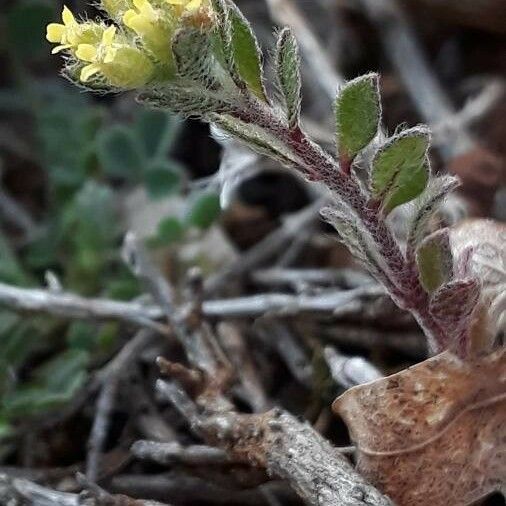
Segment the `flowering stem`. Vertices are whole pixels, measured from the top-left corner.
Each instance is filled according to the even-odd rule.
[[[251,99],[246,107],[235,112],[234,116],[238,119],[261,128],[284,143],[301,163],[300,167],[308,180],[325,182],[337,196],[346,202],[355,212],[373,239],[378,250],[384,260],[386,268],[382,270],[381,282],[386,285],[395,302],[402,308],[410,311],[426,333],[432,351],[439,352],[443,349],[444,333],[430,313],[428,297],[420,283],[415,263],[404,255],[386,223],[383,215],[374,201],[365,194],[353,172],[346,167],[341,168],[339,163],[307,137],[304,131],[299,127],[289,129],[276,115],[272,110],[255,99]]]

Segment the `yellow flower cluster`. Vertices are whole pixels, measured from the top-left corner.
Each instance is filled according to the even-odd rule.
[[[52,52],[66,51],[79,66],[79,80],[84,83],[94,80],[104,80],[107,85],[120,88],[129,89],[141,87],[149,83],[159,75],[166,77],[172,73],[172,54],[170,48],[170,39],[182,18],[197,16],[201,9],[208,6],[208,0],[102,0],[102,7],[117,24],[109,26],[102,23],[88,21],[78,22],[70,10],[65,6],[62,15],[62,23],[52,23],[47,26],[47,40],[57,45]]]

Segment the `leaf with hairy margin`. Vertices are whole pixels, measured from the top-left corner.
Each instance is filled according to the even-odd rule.
[[[414,253],[418,245],[423,239],[427,231],[429,222],[431,218],[444,201],[448,194],[459,186],[460,182],[457,177],[449,176],[443,176],[441,177],[431,178],[425,190],[420,196],[415,203],[416,207],[415,213],[409,228],[409,233],[407,243],[407,249],[408,253]]]
[[[233,108],[227,100],[225,96],[219,92],[213,92],[209,90],[204,90],[199,86],[172,84],[143,92],[138,97],[138,101],[151,107],[164,109],[179,114],[184,117],[200,118],[207,120],[208,114],[221,112],[222,113],[230,112]]]
[[[352,161],[360,151],[366,147],[376,136],[381,120],[381,110],[378,75],[371,73],[357,78],[345,84],[340,90],[336,102],[337,146],[339,158]]]
[[[298,127],[302,99],[301,92],[300,56],[297,42],[292,32],[289,28],[284,28],[280,33],[278,38],[276,52],[276,69],[279,86],[283,96],[288,123],[290,128]]]
[[[373,197],[381,202],[381,207],[386,215],[396,207],[412,200],[419,196],[426,188],[429,176],[429,168],[427,156],[430,140],[429,130],[424,127],[417,127],[404,131],[388,140],[377,152],[372,162],[371,189]]]
[[[181,78],[198,82],[206,88],[216,87],[217,81],[213,75],[214,59],[211,49],[211,41],[209,35],[194,28],[185,28],[177,31],[172,40],[172,49],[178,73]]]
[[[255,35],[249,22],[235,4],[228,0],[211,0],[213,8],[217,15],[218,20],[216,41],[219,45],[218,52],[222,54],[225,65],[236,85],[240,88],[247,88],[259,99],[267,101],[263,80],[262,55]]]
[[[247,84],[249,89],[261,100],[267,101],[263,81],[262,54],[255,35],[249,22],[235,4],[229,0],[229,16],[231,24],[231,40],[234,53],[234,58],[235,64],[240,75]]]
[[[419,272],[419,276],[421,284],[428,293],[432,293],[444,284],[450,281],[453,276],[453,257],[451,251],[449,229],[442,229],[428,236],[419,246],[416,253],[416,260]]]
[[[347,247],[352,255],[368,269],[372,275],[382,282],[388,287],[389,283],[386,277],[385,273],[388,269],[375,244],[368,231],[362,227],[360,219],[356,215],[354,211],[341,201],[333,201],[332,206],[322,209],[320,213],[323,218],[333,226],[339,234],[341,240]]]
[[[464,357],[471,351],[470,334],[473,313],[479,301],[480,291],[480,282],[475,278],[468,278],[464,279],[453,280],[443,285],[431,295],[429,303],[429,311],[444,332],[445,343],[442,343],[445,349],[450,349],[459,356]]]
[[[246,123],[227,115],[213,115],[212,118],[213,123],[225,132],[239,139],[252,149],[258,153],[272,158],[287,167],[293,167],[301,164],[301,162],[293,157],[293,153],[286,148],[279,140],[259,127],[250,123]]]

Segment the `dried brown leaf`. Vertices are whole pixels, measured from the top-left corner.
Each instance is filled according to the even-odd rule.
[[[495,491],[504,490],[506,485],[506,350],[502,348],[486,356],[463,361],[448,352],[441,354],[392,376],[348,390],[334,402],[333,409],[347,422],[351,437],[357,446],[359,471],[400,506],[465,506]]]

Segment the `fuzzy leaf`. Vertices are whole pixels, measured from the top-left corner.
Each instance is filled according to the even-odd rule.
[[[265,91],[263,83],[262,56],[256,37],[248,21],[233,2],[228,1],[231,33],[231,41],[235,65],[240,76],[246,83],[249,89],[261,100],[266,100]]]
[[[360,220],[353,211],[346,205],[338,201],[334,201],[331,207],[324,208],[321,212],[322,217],[333,226],[339,234],[342,241],[347,247],[352,255],[366,267],[368,271],[380,281],[388,285],[385,275],[387,268],[372,238],[369,233],[362,225]]]
[[[97,152],[99,160],[105,173],[110,176],[117,177],[121,177],[131,179],[142,170],[144,162],[142,151],[140,144],[131,130],[125,127],[117,125],[109,128],[100,132],[97,139]]]
[[[184,235],[185,230],[183,224],[176,218],[172,217],[168,217],[160,222],[158,226],[157,235],[155,239],[156,246],[166,246],[171,244],[181,239]]]
[[[478,303],[480,292],[480,284],[478,280],[474,278],[469,278],[451,281],[441,287],[433,293],[429,302],[429,311],[442,329],[444,333],[445,343],[441,343],[445,349],[449,349],[461,356],[465,356],[470,352],[469,334],[470,336],[472,314]]]
[[[381,110],[378,79],[378,74],[369,74],[357,78],[345,84],[340,91],[336,101],[337,145],[339,157],[352,161],[357,154],[371,142],[377,133],[381,118]]]
[[[420,196],[416,204],[416,210],[412,221],[409,228],[409,233],[407,243],[407,247],[408,253],[414,252],[418,244],[422,241],[427,230],[429,220],[432,217],[449,193],[459,186],[459,179],[452,176],[443,176],[430,179],[425,191]]]
[[[214,193],[206,192],[205,193],[198,195],[193,201],[186,217],[186,222],[190,225],[202,229],[209,228],[219,216],[221,211],[219,195]]]
[[[211,40],[207,34],[193,28],[185,28],[177,31],[172,40],[172,49],[174,56],[178,73],[180,77],[193,81],[201,85],[205,88],[211,88],[216,86],[217,82],[213,75],[214,59],[211,49]]]
[[[266,101],[265,88],[264,90],[261,52],[251,26],[236,5],[231,0],[211,0],[213,9],[217,16],[217,36],[214,40],[218,43],[217,53],[221,55],[224,64],[236,85],[242,89],[247,88],[259,98]]]
[[[286,167],[292,167],[300,163],[292,157],[292,153],[274,137],[263,130],[254,125],[245,123],[227,115],[213,116],[213,122],[223,131],[239,139],[256,152],[274,159]]]
[[[300,59],[298,46],[295,38],[289,28],[284,28],[279,35],[277,44],[276,61],[276,69],[280,89],[283,95],[289,127],[293,128],[298,125],[301,105],[301,88]]]
[[[149,195],[154,199],[159,199],[176,192],[180,189],[181,183],[181,175],[182,171],[176,162],[172,162],[164,160],[160,160],[153,163],[148,167],[144,174],[144,181]]]
[[[152,107],[164,109],[178,114],[183,117],[202,118],[207,119],[207,115],[211,113],[224,113],[229,112],[232,108],[227,101],[227,97],[218,92],[214,92],[210,90],[203,90],[201,86],[194,86],[174,84],[165,86],[147,91],[138,96],[138,101]]]
[[[420,245],[417,251],[416,258],[419,271],[420,280],[425,290],[430,294],[444,284],[450,281],[453,275],[453,259],[450,244],[449,229],[443,229],[427,237]]]
[[[425,128],[420,127],[407,130],[393,137],[383,146],[377,152],[372,163],[371,186],[373,197],[381,201],[383,211],[387,214],[396,207],[414,199],[422,193],[426,187],[428,181],[429,171],[427,155],[430,140],[429,131]]]
[[[504,458],[504,443],[506,436],[506,353],[505,348],[493,354],[464,362],[449,353],[444,353],[387,378],[350,389],[335,401],[333,408],[344,420],[357,447],[357,468],[362,475],[400,506],[467,506],[494,492],[505,488],[506,462]]]
[[[145,157],[151,159],[157,158],[165,156],[172,146],[180,130],[181,122],[175,117],[164,111],[156,110],[149,110],[142,107],[138,114],[134,125],[135,133],[138,137],[141,144],[142,144]]]

